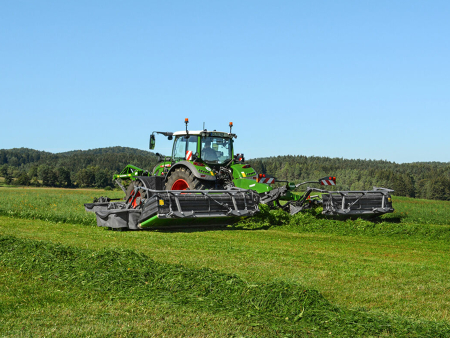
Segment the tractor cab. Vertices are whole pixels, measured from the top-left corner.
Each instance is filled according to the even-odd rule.
[[[192,131],[187,129],[188,119],[185,120],[186,127],[186,131],[170,132],[153,132],[150,138],[150,149],[153,149],[155,145],[155,134],[161,134],[165,136],[170,140],[174,139],[171,156],[163,156],[159,154],[159,161],[150,173],[154,176],[165,176],[165,186],[167,190],[202,189],[211,189],[224,186],[225,181],[230,182],[235,178],[245,177],[246,173],[250,170],[253,174],[257,174],[249,167],[241,168],[244,164],[242,162],[244,158],[236,159],[233,152],[233,139],[238,137],[231,132],[233,124],[229,124],[230,132],[209,131],[208,129]],[[239,166],[238,170],[232,166]],[[224,172],[226,176],[224,180]]]
[[[198,131],[188,131],[187,126],[189,121],[185,118],[186,130],[177,132],[160,132],[156,131],[151,134],[150,139],[150,149],[154,149],[155,145],[155,133],[164,135],[170,140],[175,139],[173,144],[171,160],[173,162],[187,161],[194,162],[204,162],[212,166],[216,165],[220,166],[230,162],[233,157],[233,138],[238,137],[231,133],[233,125],[231,121],[229,125],[230,129],[229,133],[225,132],[209,131],[205,129]]]
[[[210,131],[202,130],[204,131],[189,131],[189,133],[184,132],[176,132],[172,135],[176,138],[173,145],[172,156],[173,160],[177,162],[182,160],[191,161],[201,161],[213,165],[215,164],[222,165],[230,161],[233,156],[233,135],[224,132]]]

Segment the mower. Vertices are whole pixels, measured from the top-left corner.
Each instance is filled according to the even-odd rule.
[[[230,224],[244,218],[253,216],[259,212],[259,205],[263,204],[275,209],[281,209],[293,215],[307,209],[323,207],[322,214],[333,217],[373,217],[394,211],[390,194],[394,190],[376,187],[368,191],[331,191],[308,186],[303,194],[294,191],[305,184],[315,184],[325,186],[336,186],[336,176],[327,176],[319,179],[296,184],[291,182],[283,181],[255,171],[250,164],[245,163],[244,154],[234,153],[234,141],[237,136],[232,132],[233,122],[229,124],[229,132],[202,130],[194,131],[188,130],[189,119],[185,119],[185,131],[167,132],[154,131],[150,136],[149,149],[154,150],[156,142],[156,135],[162,135],[173,141],[172,156],[164,156],[156,152],[159,161],[152,170],[145,170],[129,164],[120,173],[113,176],[115,183],[123,190],[125,197],[120,200],[113,200],[107,197],[96,198],[93,203],[85,204],[85,211],[95,212],[97,219],[97,225],[110,228],[135,230],[142,229]]]

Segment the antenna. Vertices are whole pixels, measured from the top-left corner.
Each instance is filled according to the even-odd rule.
[[[203,130],[205,130],[205,122],[203,122]]]

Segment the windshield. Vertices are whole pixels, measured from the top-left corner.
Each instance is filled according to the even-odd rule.
[[[201,137],[201,154],[200,156],[205,162],[222,164],[231,159],[232,157],[232,139],[228,138],[210,136],[208,137]]]

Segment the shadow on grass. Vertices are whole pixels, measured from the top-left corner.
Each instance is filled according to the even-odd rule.
[[[267,230],[273,227],[274,226],[268,226],[266,225],[257,227],[249,228],[237,226],[231,226],[233,225],[229,226],[206,226],[194,227],[194,226],[187,228],[181,228],[170,230],[166,228],[160,229],[159,228],[158,232],[163,232],[167,233],[172,232],[177,232],[177,233],[181,232],[188,233],[200,232],[221,231],[246,231],[263,230]]]
[[[403,218],[404,217],[399,216],[396,216],[392,217],[388,217],[382,218],[378,217],[376,220],[377,223],[385,222],[386,223],[401,223]]]
[[[196,226],[193,225],[189,226],[170,226],[160,227],[148,228],[137,230],[133,230],[125,228],[112,229],[108,229],[108,231],[128,232],[141,231],[151,231],[165,233],[191,233],[200,232],[223,231],[246,231],[263,230],[267,230],[273,227],[272,225],[263,225],[250,228],[249,227],[229,225],[204,225]]]
[[[355,221],[359,219],[370,222],[378,224],[379,223],[401,223],[403,217],[399,216],[391,217],[386,217],[384,218],[381,216],[362,217],[358,216],[345,217],[337,216],[328,216],[318,217],[318,218],[328,220],[346,221],[350,220]]]

